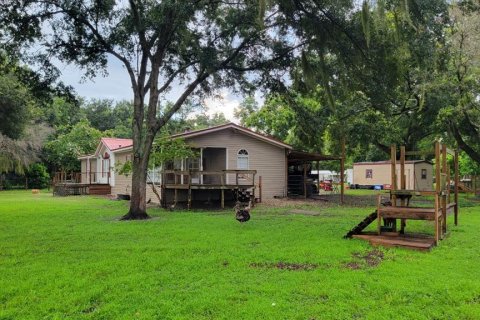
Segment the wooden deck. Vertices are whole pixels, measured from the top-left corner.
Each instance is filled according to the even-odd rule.
[[[427,251],[435,246],[435,239],[432,237],[421,236],[416,234],[407,234],[403,235],[394,233],[383,234],[379,235],[375,233],[366,233],[356,234],[351,237],[355,238],[369,241],[372,246],[396,247],[400,247],[410,249],[423,251]]]
[[[164,185],[165,189],[182,189],[186,190],[190,189],[199,190],[222,190],[245,189],[250,189],[256,186],[252,184],[222,184],[224,185],[218,184],[189,184],[191,185],[185,184],[166,184]]]
[[[96,184],[74,183],[56,183],[53,187],[53,195],[58,196],[84,195],[107,195],[111,194],[111,186],[108,184]]]

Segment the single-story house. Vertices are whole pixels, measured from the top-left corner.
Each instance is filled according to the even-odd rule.
[[[391,177],[391,161],[378,161],[376,162],[358,162],[353,164],[353,185],[363,187],[373,187],[378,185],[383,186],[392,184]],[[424,191],[433,189],[433,164],[424,160],[413,160],[411,161],[405,161],[405,173],[406,189],[413,190],[419,190]],[[397,181],[397,186],[400,186],[400,164],[396,163]]]
[[[161,168],[152,168],[149,172],[149,182],[163,187],[165,197],[172,201],[175,193],[175,199],[186,201],[192,188],[194,200],[206,199],[218,200],[221,192],[217,192],[212,196],[212,189],[229,191],[236,188],[240,185],[246,189],[252,189],[257,198],[266,199],[288,196],[288,165],[296,165],[300,162],[328,160],[340,160],[340,158],[296,151],[290,145],[271,137],[232,123],[228,123],[219,126],[172,135],[172,139],[181,138],[193,148],[197,150],[198,159],[179,159]],[[82,172],[82,183],[105,183],[111,186],[111,194],[129,194],[131,190],[131,176],[122,175],[116,172],[115,168],[132,158],[133,141],[129,139],[102,138],[94,154],[80,157]],[[155,202],[157,198],[149,188],[147,188],[147,198]]]

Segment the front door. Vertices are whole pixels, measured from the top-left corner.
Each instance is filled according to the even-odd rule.
[[[203,167],[203,171],[214,172],[220,172],[227,169],[226,163],[227,155],[226,148],[203,148],[203,156],[202,161]],[[220,185],[221,183],[221,175],[217,174],[208,174],[203,176],[203,184]],[[226,181],[223,182],[226,183]]]
[[[100,172],[97,173],[97,178],[98,176],[97,182],[103,184],[108,184],[110,181],[110,158],[103,158],[101,159],[100,160]]]

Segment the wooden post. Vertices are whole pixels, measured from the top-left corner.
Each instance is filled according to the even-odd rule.
[[[303,178],[304,194],[304,199],[308,198],[307,197],[307,178],[306,180],[307,174],[306,176],[307,166],[305,161],[303,164]]]
[[[392,145],[391,148],[391,190],[396,190],[397,188],[396,169],[396,145]],[[392,200],[392,205],[394,205],[394,203]],[[395,195],[392,195],[392,197],[395,197]]]
[[[288,182],[289,184],[288,175],[288,154],[289,152],[286,148],[285,153],[285,184],[284,193],[285,197],[288,197]]]
[[[222,186],[221,193],[221,208],[224,209],[225,207],[225,196],[223,187]]]
[[[320,194],[320,173],[319,166],[320,168],[319,163],[320,163],[317,159],[316,163],[317,165],[317,194]]]
[[[200,148],[200,161],[199,166],[200,172],[203,172],[203,148]],[[199,174],[199,182],[202,186],[203,184],[203,174]]]
[[[341,204],[344,204],[344,182],[345,176],[344,178],[345,164],[346,153],[345,150],[345,138],[343,138],[342,143],[342,154],[340,166],[340,187],[341,191],[340,200]]]
[[[401,146],[400,149],[400,187],[402,190],[406,190],[406,185],[405,164],[405,146]],[[404,234],[406,223],[406,219],[402,218],[401,220],[401,224],[400,233]],[[405,206],[405,200],[403,197],[401,200],[401,206]]]
[[[91,184],[91,158],[88,158],[88,183]]]
[[[253,196],[252,207],[256,206],[255,205],[255,188],[256,190],[255,182],[255,173],[253,173],[253,191],[252,189]]]
[[[447,230],[447,195],[446,190],[442,192],[441,202],[442,206],[442,236]],[[442,171],[443,175],[445,178],[445,183],[442,187],[442,191],[447,185],[449,188],[449,182],[447,179],[447,148],[445,144],[442,144]]]
[[[439,196],[437,193],[435,196],[435,215],[434,213],[435,221],[434,223],[435,227],[435,236],[434,234],[435,245],[437,245],[439,240],[439,200]]]
[[[191,172],[189,169],[188,180],[188,210],[192,209],[191,208],[192,198],[191,179]]]
[[[450,166],[447,166],[447,203],[451,203],[451,192],[450,188],[451,174]]]
[[[404,190],[406,189],[406,185],[405,166],[405,146],[401,146],[400,149],[400,187],[403,191]],[[402,205],[404,205],[404,201],[402,198]]]
[[[175,208],[177,203],[178,197],[177,198],[178,194],[178,190],[176,187],[174,190],[174,201],[173,208]]]
[[[259,202],[262,203],[262,176],[259,176]]]
[[[436,192],[435,197],[435,244],[437,244],[439,240],[439,215],[440,205],[439,200],[441,193],[441,164],[442,166],[440,154],[441,156],[440,144],[437,140],[435,143],[435,178],[436,182],[435,189]]]
[[[435,143],[435,175],[436,185],[435,190],[437,194],[440,194],[441,182],[441,173],[440,169],[441,169],[440,149],[440,145],[438,141],[436,142]]]
[[[398,190],[397,189],[397,181],[396,168],[397,154],[397,150],[396,145],[392,145],[391,148],[391,182],[390,199],[393,207],[396,207],[397,203],[396,202],[396,196],[392,191]],[[393,227],[393,231],[396,231],[396,218]]]
[[[380,211],[381,203],[381,194],[378,194],[377,197],[377,234],[380,235],[381,233],[381,215]]]
[[[165,180],[165,175],[163,172],[163,179],[162,177],[163,185],[162,183],[163,191],[163,198],[164,208],[167,208],[168,203],[167,196],[167,191],[165,182],[164,178]]]
[[[455,179],[454,177],[455,182],[454,187],[454,199],[455,203],[454,210],[454,221],[455,225],[458,225],[458,193],[459,173],[459,153],[457,148],[455,151],[454,161]]]

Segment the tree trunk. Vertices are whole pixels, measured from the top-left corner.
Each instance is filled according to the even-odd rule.
[[[150,218],[146,211],[146,190],[147,178],[148,162],[155,134],[150,128],[147,128],[147,134],[143,132],[144,119],[143,106],[143,99],[138,95],[135,96],[134,103],[135,116],[132,124],[133,134],[133,148],[132,171],[132,188],[129,212],[120,219],[123,220],[137,220],[148,219]]]
[[[137,220],[148,219],[150,218],[146,211],[146,189],[147,163],[142,156],[142,158],[134,156],[132,163],[132,186],[130,202],[130,208],[128,213],[121,218],[121,220]]]

